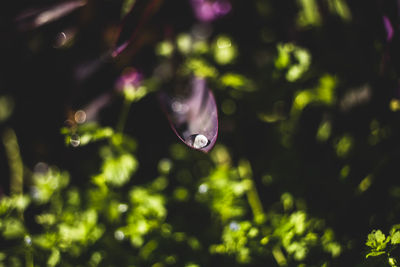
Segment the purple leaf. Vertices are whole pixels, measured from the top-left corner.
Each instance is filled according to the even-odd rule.
[[[394,33],[394,31],[390,21],[388,17],[387,16],[383,16],[383,21],[387,36],[387,41],[390,42],[393,37]]]
[[[151,1],[143,0],[136,0],[135,4],[132,7],[121,23],[119,35],[112,53],[113,58],[119,55],[138,37],[144,26],[150,18],[158,9],[163,0],[149,0]]]
[[[83,108],[84,113],[85,111],[86,121],[92,121],[96,120],[98,115],[100,111],[110,103],[112,99],[112,94],[110,93],[103,93],[103,94],[97,97]]]
[[[27,30],[36,28],[46,24],[57,20],[69,14],[75,10],[85,5],[86,5],[86,1],[82,0],[75,0],[71,1],[67,1],[56,4],[49,7],[38,9],[34,9],[26,10],[17,16],[16,21],[20,30]]]
[[[206,81],[202,78],[192,77],[188,89],[189,93],[185,96],[180,95],[171,97],[166,93],[162,91],[159,94],[159,99],[162,108],[166,114],[173,130],[184,143],[190,147],[205,152],[209,152],[215,144],[218,132],[218,119],[216,102],[212,92],[206,87]]]

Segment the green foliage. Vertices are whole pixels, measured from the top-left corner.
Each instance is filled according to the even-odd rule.
[[[3,215],[11,212],[14,210],[18,212],[23,212],[29,204],[31,200],[28,196],[20,195],[14,195],[10,197],[5,196],[1,199],[0,204],[0,215]]]
[[[199,162],[202,171],[195,173],[189,170],[180,169],[181,162],[193,164],[196,160],[190,158],[193,154],[180,145],[171,146],[171,155],[173,159],[163,158],[158,165],[160,176],[142,186],[132,180],[139,165],[135,155],[136,142],[129,136],[89,122],[89,126],[82,124],[73,130],[81,135],[101,136],[101,138],[90,138],[91,141],[105,139],[99,146],[99,153],[102,160],[99,173],[92,176],[91,183],[80,189],[69,185],[70,178],[67,172],[42,164],[32,175],[31,195],[16,195],[2,199],[0,207],[1,220],[0,226],[1,236],[7,240],[23,240],[24,244],[29,247],[28,252],[6,253],[3,262],[13,265],[14,255],[18,258],[25,253],[26,260],[41,260],[46,266],[68,265],[78,261],[85,262],[91,266],[106,264],[113,260],[106,253],[98,250],[113,250],[128,239],[131,250],[137,251],[139,257],[135,258],[129,253],[120,260],[140,264],[181,264],[187,266],[198,266],[188,259],[181,259],[175,254],[166,253],[167,249],[163,243],[186,244],[189,250],[188,255],[194,255],[203,249],[215,254],[231,257],[240,264],[250,263],[257,257],[269,257],[281,265],[295,264],[306,262],[309,254],[319,249],[324,260],[341,255],[342,247],[335,239],[333,230],[327,227],[322,219],[313,218],[302,208],[296,208],[298,201],[289,193],[282,194],[280,200],[264,209],[255,186],[251,163],[246,159],[240,159],[237,165],[233,165],[232,156],[226,147],[218,145],[207,159]],[[180,230],[168,216],[170,209],[168,203],[187,203],[203,205],[211,212],[211,223],[222,230],[218,238],[221,242],[204,242],[200,235],[195,236]],[[30,207],[37,211],[34,219],[41,231],[32,231],[21,218],[33,200],[34,206]],[[190,186],[192,175],[197,176],[197,187]],[[238,80],[247,81],[244,77],[227,74]],[[175,181],[175,187],[169,189],[169,180]],[[396,233],[392,240],[393,244],[399,241]],[[121,189],[129,193],[120,195]],[[63,129],[68,136],[71,130]],[[110,133],[96,135],[105,131]],[[35,255],[41,255],[38,259]]]
[[[203,59],[199,58],[189,58],[185,63],[185,64],[182,69],[184,75],[188,75],[192,73],[196,75],[197,76],[207,78],[215,78],[217,75],[217,69],[213,66]]]
[[[399,266],[397,265],[398,257],[391,254],[397,248],[400,243],[400,225],[393,225],[389,235],[386,236],[381,230],[373,230],[368,236],[365,245],[369,247],[366,256],[366,258],[379,256],[383,255],[386,259],[388,264],[394,267]]]
[[[137,168],[138,164],[136,160],[132,155],[127,153],[116,156],[110,154],[112,153],[103,152],[104,161],[101,169],[102,173],[92,178],[97,183],[106,183],[113,186],[119,187],[127,183],[134,172]]]
[[[137,0],[124,0],[122,5],[121,12],[121,17],[123,17],[131,10],[134,5],[136,1]]]
[[[298,15],[298,20],[297,22],[300,27],[313,26],[319,26],[321,23],[321,18],[319,13],[314,11],[317,7],[317,4],[315,0],[297,0],[298,4],[300,7],[300,11]]]
[[[255,90],[255,86],[253,82],[244,76],[240,74],[234,73],[226,73],[220,77],[221,84],[225,87],[229,87],[234,89],[240,91],[250,92]]]
[[[291,43],[287,43],[283,44],[277,44],[278,55],[275,61],[275,65],[278,70],[287,70],[285,77],[289,82],[294,82],[302,77],[304,73],[308,70],[311,63],[311,56],[308,50],[295,45]]]
[[[5,95],[0,95],[0,123],[1,123],[6,120],[10,117],[13,111],[14,107],[14,102],[12,98],[12,97]]]
[[[101,128],[97,123],[93,122],[94,123],[87,123],[80,125],[74,125],[71,127],[65,127],[61,129],[61,133],[65,135],[65,141],[67,145],[71,145],[75,147],[79,146],[83,146],[96,141],[109,138],[113,136],[114,131],[111,127],[107,127]]]
[[[243,215],[245,210],[240,199],[250,187],[250,181],[240,179],[236,170],[231,170],[227,167],[221,166],[212,171],[203,183],[200,184],[199,189],[198,198],[210,202],[212,210],[220,217],[222,222],[226,222],[232,219]]]
[[[123,95],[126,100],[130,102],[134,102],[138,101],[145,96],[146,96],[149,91],[147,87],[145,86],[139,86],[136,88],[132,86],[127,86],[123,91]]]
[[[47,203],[51,199],[54,194],[59,194],[60,190],[64,188],[68,185],[69,181],[69,176],[67,172],[61,172],[55,168],[53,166],[43,173],[39,172],[40,173],[34,173],[33,177],[32,198],[37,202],[41,204]]]
[[[218,36],[214,42],[213,49],[213,53],[214,59],[218,64],[223,65],[229,64],[233,63],[233,62],[237,55],[237,48],[236,46],[231,39],[227,36],[221,35],[222,36]]]
[[[159,229],[165,219],[167,212],[165,208],[165,200],[163,196],[155,192],[154,193],[145,188],[137,187],[130,192],[130,201],[132,208],[127,214],[127,225],[119,230],[116,231],[122,231],[123,235],[129,237],[133,246],[140,247],[144,243],[143,236],[155,229]]]
[[[333,257],[338,257],[342,251],[342,246],[335,240],[333,230],[326,227],[323,220],[309,217],[304,210],[294,210],[295,200],[289,193],[284,193],[278,206],[274,205],[264,213],[263,209],[253,186],[251,165],[245,161],[241,161],[237,169],[229,167],[231,160],[225,148],[217,147],[214,152],[214,160],[217,164],[216,168],[210,172],[209,176],[199,185],[197,196],[199,201],[207,201],[214,212],[220,218],[223,229],[220,244],[214,244],[210,246],[211,253],[218,254],[234,255],[237,261],[241,263],[247,263],[252,261],[253,257],[262,255],[272,251],[276,261],[282,265],[289,263],[304,261],[310,251],[322,249],[322,252]],[[247,217],[245,211],[249,209],[254,213],[253,221],[244,220]],[[285,252],[286,256],[281,252],[278,256],[276,251],[281,251],[281,247]]]
[[[325,75],[321,77],[319,83],[316,88],[312,89],[308,89],[297,92],[294,99],[293,112],[295,112],[304,109],[308,105],[314,103],[323,104],[329,106],[335,104],[335,92],[334,90],[336,83],[335,79],[329,75]]]

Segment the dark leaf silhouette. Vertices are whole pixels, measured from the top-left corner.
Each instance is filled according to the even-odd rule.
[[[144,0],[137,0],[127,15],[126,15],[121,23],[119,35],[112,53],[112,56],[115,57],[122,53],[138,36],[148,21],[152,16],[158,9],[163,1],[164,0],[152,0],[148,1]]]
[[[172,128],[179,138],[190,147],[200,150],[204,152],[209,152],[215,144],[218,132],[218,119],[216,102],[211,90],[207,89],[206,82],[203,78],[195,77],[191,77],[188,89],[189,93],[183,96],[183,94],[171,97],[166,92],[162,91],[159,94],[159,98],[161,105],[169,120]]]

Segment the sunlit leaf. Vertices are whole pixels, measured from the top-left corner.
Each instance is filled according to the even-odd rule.
[[[59,263],[60,259],[60,251],[57,249],[53,248],[52,251],[52,252],[49,258],[48,257],[47,265],[51,267],[55,266]]]
[[[122,17],[126,16],[133,7],[136,1],[137,0],[124,0],[122,4],[121,11],[121,17]]]
[[[236,46],[228,36],[223,36],[223,35],[218,37],[215,41],[213,46],[213,50],[214,58],[217,63],[221,65],[225,65],[233,62],[237,55],[237,48]]]
[[[347,4],[345,0],[328,0],[328,5],[331,12],[332,13],[336,14],[341,17],[344,21],[350,21],[352,17],[352,15],[348,5]]]
[[[366,255],[366,259],[367,258],[371,256],[378,256],[386,253],[383,251],[374,251],[369,253]]]
[[[223,87],[229,87],[239,91],[250,92],[255,91],[255,86],[253,82],[244,76],[240,74],[234,73],[226,73],[220,77],[220,81]]]
[[[13,111],[14,107],[14,101],[12,97],[3,95],[1,96],[0,97],[0,123],[4,121],[8,118],[9,118]]]
[[[0,231],[2,231],[2,235],[7,239],[10,239],[22,237],[25,233],[26,232],[25,227],[20,220],[14,219],[15,218],[11,218],[9,219],[5,219],[0,226],[1,226]]]
[[[400,242],[400,232],[398,231],[394,233],[391,238],[391,243],[394,244],[399,244]]]
[[[131,176],[136,170],[138,166],[137,160],[130,154],[126,153],[121,155],[118,157],[110,157],[106,158],[103,164],[102,168],[102,172],[100,175],[104,177],[105,181],[111,185],[119,187],[123,185],[128,182]]]

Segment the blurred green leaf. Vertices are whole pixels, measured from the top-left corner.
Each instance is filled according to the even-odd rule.
[[[394,233],[391,237],[391,243],[394,244],[400,244],[400,232],[398,231]]]
[[[13,112],[14,108],[14,101],[12,97],[10,96],[6,96],[2,95],[1,97],[0,95],[0,123],[6,120],[10,117]]]
[[[21,221],[15,218],[8,218],[1,221],[0,228],[1,232],[2,230],[2,235],[7,239],[11,239],[20,238],[24,236],[26,232],[26,231],[25,227]]]
[[[121,14],[121,18],[122,18],[129,13],[129,12],[133,7],[136,2],[136,0],[124,0],[122,3]]]
[[[97,176],[104,178],[105,182],[113,186],[120,187],[127,183],[130,179],[132,175],[138,168],[138,163],[134,156],[126,153],[119,156],[115,157],[110,156],[105,158],[102,167],[102,173]]]
[[[52,249],[52,251],[50,257],[48,258],[47,265],[48,266],[52,267],[57,265],[60,261],[60,251],[57,249]]]
[[[32,197],[36,202],[41,204],[46,203],[50,200],[53,195],[57,193],[62,189],[66,187],[69,183],[69,174],[66,172],[62,172],[54,167],[50,167],[46,172],[42,173],[38,172],[39,173],[34,173],[33,178]]]

